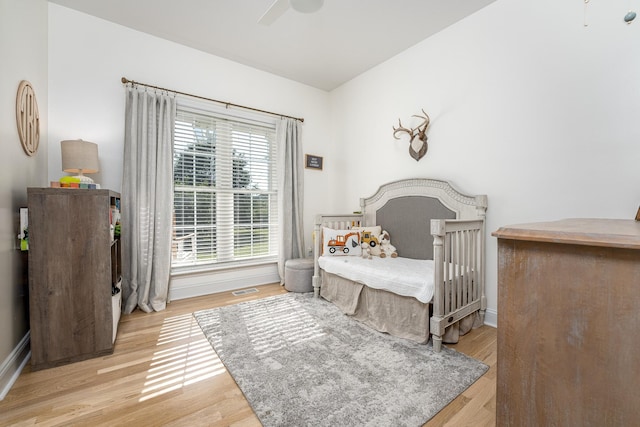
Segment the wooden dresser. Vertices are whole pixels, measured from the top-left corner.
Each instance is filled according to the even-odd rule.
[[[114,287],[120,287],[120,242],[111,235],[110,223],[113,218],[112,212],[119,203],[120,197],[118,193],[108,190],[53,188],[28,188],[29,230],[29,297],[31,356],[32,370],[48,368],[112,353],[120,312],[121,294],[114,292]]]
[[[640,426],[640,223],[632,220],[584,219],[568,219],[559,221],[502,227],[492,234],[498,238],[498,323],[497,426]]]

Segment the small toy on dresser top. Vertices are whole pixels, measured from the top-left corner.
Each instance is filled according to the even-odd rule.
[[[50,181],[50,188],[68,188],[91,189],[100,189],[100,184],[92,183],[81,182],[78,178],[70,176],[66,176],[57,181]]]

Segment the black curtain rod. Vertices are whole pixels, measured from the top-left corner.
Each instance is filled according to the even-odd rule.
[[[272,112],[227,102],[182,92],[164,88],[135,81],[127,79],[126,77],[122,77],[120,81],[124,84],[130,83],[133,85],[138,85],[173,93],[200,99],[214,102],[225,105],[227,107],[235,107],[258,112],[264,113],[281,117],[294,119],[304,123],[304,118],[299,118],[287,115]]]

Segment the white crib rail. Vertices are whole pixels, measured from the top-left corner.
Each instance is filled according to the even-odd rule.
[[[328,215],[322,214],[316,216],[314,231],[314,273],[312,279],[312,283],[314,290],[314,296],[319,298],[319,292],[321,284],[320,280],[318,259],[321,255],[322,251],[322,227],[344,230],[363,225],[363,214]]]
[[[486,307],[486,298],[484,288],[484,220],[431,220],[431,233],[434,237],[434,252],[435,292],[433,300],[433,314],[430,321],[430,331],[432,335],[434,350],[440,351],[442,340],[446,327],[455,323],[475,311],[479,310],[483,321]]]

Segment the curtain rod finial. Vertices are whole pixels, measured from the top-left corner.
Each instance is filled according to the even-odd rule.
[[[122,83],[125,84],[129,81],[128,80],[126,77],[122,77],[121,80]]]

